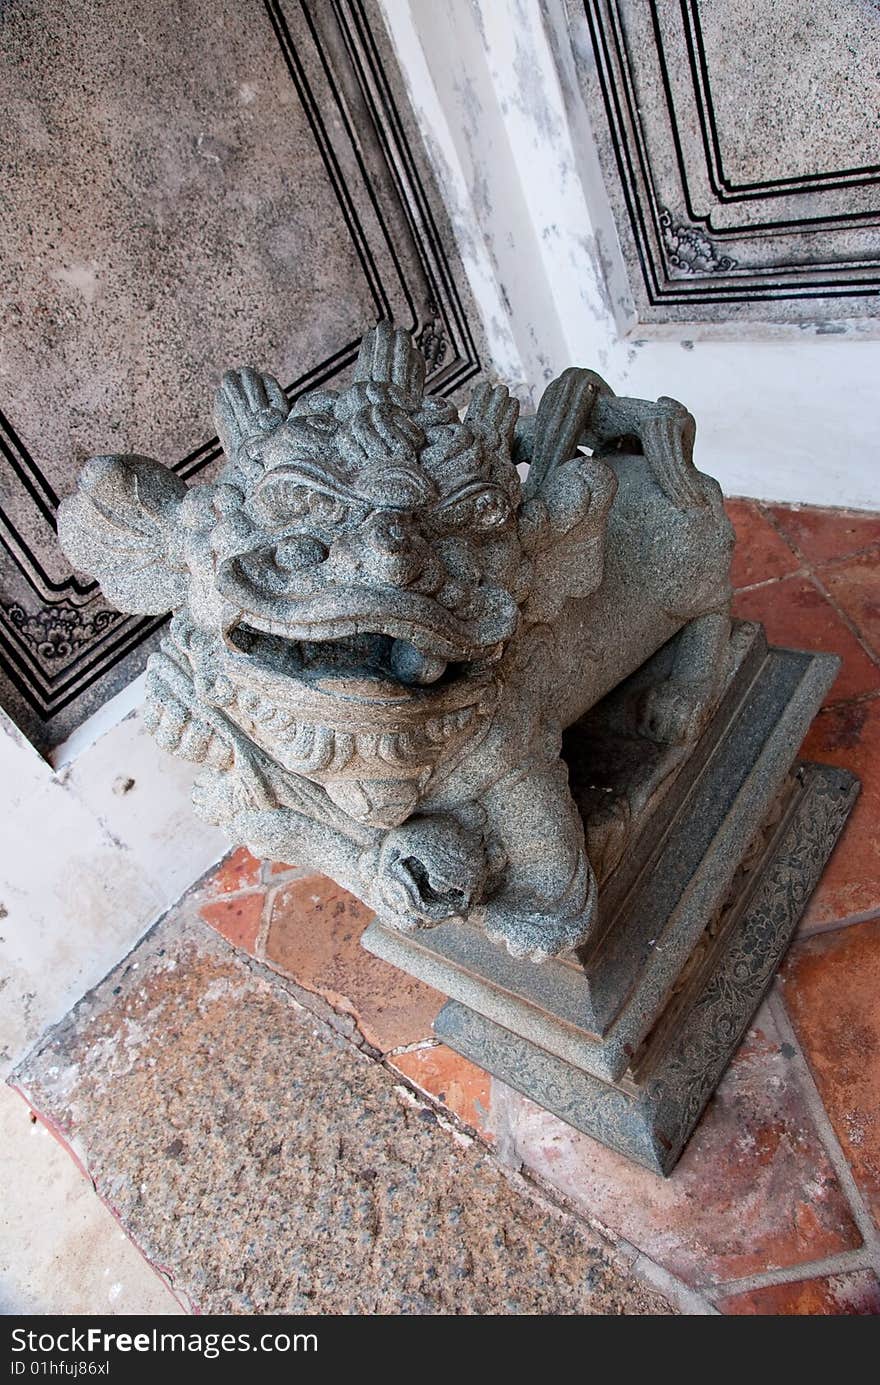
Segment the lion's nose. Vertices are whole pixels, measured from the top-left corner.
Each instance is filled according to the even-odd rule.
[[[407,550],[414,538],[412,520],[408,515],[398,512],[380,512],[369,519],[365,525],[370,539],[380,553],[394,555]]]
[[[384,511],[370,517],[361,528],[360,533],[364,566],[374,580],[399,587],[407,587],[416,581],[421,573],[427,557],[428,549],[411,517],[402,512]]]

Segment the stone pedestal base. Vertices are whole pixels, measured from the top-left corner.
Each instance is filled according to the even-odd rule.
[[[687,758],[675,748],[662,751],[634,734],[624,708],[663,664],[639,673],[568,733],[566,749],[574,795],[582,811],[592,859],[598,863],[602,930],[588,950],[538,965],[513,958],[474,927],[456,922],[408,935],[374,921],[364,936],[365,947],[452,997],[434,1024],[444,1042],[579,1129],[661,1174],[671,1171],[778,966],[859,790],[853,775],[826,766],[795,764],[797,749],[836,671],[836,659],[768,648],[759,627],[741,625],[734,633],[731,678],[715,718]]]

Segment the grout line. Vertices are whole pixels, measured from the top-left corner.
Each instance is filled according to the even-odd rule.
[[[785,1006],[778,977],[768,995],[768,1004],[781,1036],[794,1050],[793,1056],[789,1061],[793,1064],[808,1109],[814,1120],[819,1137],[836,1172],[857,1226],[864,1239],[866,1250],[873,1252],[875,1260],[880,1254],[880,1233],[858,1187],[845,1153],[834,1129]]]
[[[804,566],[790,572],[767,578],[734,589],[734,600],[738,595],[780,584],[797,577],[804,578],[810,578],[810,570]]]
[[[260,921],[254,945],[254,950],[256,957],[261,959],[265,956],[265,952],[275,899],[277,892],[277,887],[267,884],[264,888],[263,903],[260,916]]]
[[[772,512],[767,502],[755,501],[758,512],[805,567],[811,570],[812,566],[807,556],[794,539],[789,536],[781,523]]]
[[[250,896],[256,893],[262,893],[266,888],[260,881],[252,885],[243,887],[239,889],[215,894],[198,900],[197,907],[224,902],[228,900],[236,900]]]
[[[622,1239],[618,1244],[622,1247],[630,1248],[636,1253],[632,1265],[632,1272],[641,1280],[659,1291],[674,1308],[683,1316],[710,1316],[719,1315],[719,1310],[700,1292],[687,1285],[636,1247]]]
[[[298,1009],[309,1014],[312,1022],[320,1025],[337,1040],[344,1042],[354,1054],[367,1061],[383,1065],[384,1054],[369,1042],[361,1031],[357,1016],[352,1012],[339,1008],[319,992],[310,990],[285,969],[267,958],[239,948],[225,940],[235,951],[239,960],[254,975],[279,986],[293,1005]],[[343,1027],[334,1026],[333,1019],[340,1021]],[[402,1075],[395,1073],[395,1079],[400,1081]]]
[[[219,893],[210,893],[210,877],[205,877],[203,881],[197,881],[180,899],[169,907],[176,908],[179,903],[190,895],[195,899],[197,908],[208,905],[245,898],[257,893],[273,892],[279,887],[287,884],[294,880],[307,878],[321,873],[306,868],[294,867],[289,872],[270,875],[265,879],[259,879],[255,884],[241,887],[240,889],[224,891]],[[200,898],[202,884],[206,886],[207,893],[204,898]]]
[[[822,571],[848,562],[852,560],[875,554],[880,558],[880,541],[876,540],[864,546],[841,555],[815,561],[813,565],[815,571]]]
[[[827,701],[820,707],[818,715],[828,711],[865,704],[877,700],[880,695],[880,688],[871,691],[847,697]]]
[[[801,563],[804,570],[801,574],[808,579],[825,599],[845,625],[874,664],[880,666],[880,657],[870,646],[854,622],[840,606],[830,593],[818,574],[818,568],[837,562],[844,562],[848,557],[860,556],[878,546],[870,545],[858,552],[821,564],[811,561],[763,502],[756,502],[758,510]],[[764,583],[756,585],[768,585]]]
[[[278,863],[265,861],[266,870],[265,881],[266,885],[278,883],[286,884],[293,880],[319,875],[326,879],[330,879],[316,868],[301,866],[291,866],[283,871],[272,871],[271,867]]]
[[[753,1290],[784,1284],[808,1281],[820,1277],[876,1267],[876,1258],[869,1247],[865,1246],[858,1250],[845,1252],[814,1261],[758,1273],[711,1286],[711,1297],[715,1301]]]
[[[854,637],[873,664],[880,667],[880,656],[872,648],[849,615],[842,609],[815,571],[809,573],[809,579],[818,591],[822,595]]]
[[[863,913],[855,914],[838,919],[828,920],[800,928],[793,939],[794,944],[812,937],[821,935],[863,923],[874,921],[880,918],[880,908],[875,908]]]
[[[405,1054],[429,1049],[433,1049],[441,1046],[441,1041],[435,1038],[426,1038],[408,1044],[400,1045],[385,1052],[383,1056],[385,1060],[392,1059],[397,1056]]]

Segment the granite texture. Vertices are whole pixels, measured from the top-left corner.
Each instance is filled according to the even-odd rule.
[[[850,776],[815,766],[806,768],[804,794],[768,853],[755,864],[751,883],[748,872],[717,918],[714,909],[700,945],[696,946],[650,1036],[632,1055],[624,1080],[608,1085],[522,1036],[532,1027],[510,1008],[505,1029],[466,1006],[450,1001],[435,1021],[435,1033],[448,1044],[576,1127],[659,1173],[670,1174],[771,981],[850,808],[856,789]],[[549,1022],[553,1050],[563,1047]],[[748,900],[738,918],[738,895]],[[475,1004],[488,1008],[480,996]]]
[[[878,913],[880,743],[877,694],[867,700],[834,704],[819,713],[803,754],[856,772],[862,791],[800,926],[800,937],[818,930],[826,945],[804,956],[796,940],[783,987],[777,982],[718,1087],[671,1178],[661,1179],[539,1108],[459,1055],[431,1040],[426,988],[410,977],[409,1002],[399,987],[400,972],[378,959],[366,985],[357,936],[369,917],[350,898],[344,919],[336,916],[337,887],[314,874],[287,907],[275,910],[276,950],[290,985],[318,985],[338,1009],[337,1023],[365,1035],[381,1014],[386,1061],[437,1102],[441,1115],[456,1115],[484,1135],[494,1134],[497,1156],[524,1162],[533,1175],[573,1200],[580,1210],[703,1293],[723,1311],[835,1311],[869,1302],[878,1266],[876,1228],[860,1194],[869,1190],[870,1131],[880,1129],[880,1082],[871,1083],[870,1058],[876,987],[872,990],[870,947],[831,941],[871,933],[859,920]],[[792,572],[809,559],[819,583],[855,551],[872,549],[875,572],[880,573],[877,516],[776,507],[735,500],[727,504],[738,531],[737,551],[748,555],[746,583],[763,583],[769,611]],[[254,866],[240,851],[206,881],[199,896],[241,887],[259,894],[270,914],[274,898],[295,873],[289,864],[266,862],[255,884]],[[779,524],[801,552],[782,562]],[[782,644],[804,638],[799,625],[778,630]],[[395,1002],[381,1011],[384,986]],[[303,1003],[324,1005],[314,994]]]
[[[610,821],[626,827],[627,852],[599,886],[604,931],[594,947],[536,968],[510,958],[472,927],[451,922],[425,933],[403,935],[375,922],[363,937],[366,947],[498,1023],[604,1082],[621,1080],[645,1037],[654,1028],[690,954],[701,945],[707,928],[755,878],[739,869],[744,855],[753,864],[756,828],[774,814],[774,805],[785,787],[796,748],[806,732],[836,669],[835,660],[766,648],[761,631],[741,626],[736,636],[746,636],[746,655],[720,710],[685,763],[669,752],[655,765],[659,784],[635,819],[627,814],[626,793],[643,750],[631,737],[613,737],[604,705],[572,729],[567,746],[573,792],[584,815],[588,839],[594,828],[587,814],[586,789],[596,790]],[[801,908],[815,882],[812,853],[804,852],[804,886],[795,893]],[[604,732],[604,764],[588,753]],[[827,857],[841,824],[828,823]],[[786,911],[785,925],[793,928],[798,913]],[[807,812],[799,830],[806,836]]]
[[[4,706],[41,745],[53,743],[142,668],[154,619],[124,619],[63,558],[54,536],[54,508],[91,450],[148,449],[186,474],[214,465],[219,451],[206,403],[229,359],[268,361],[293,394],[351,362],[363,323],[394,312],[421,338],[431,358],[433,387],[447,393],[479,370],[474,316],[419,139],[414,134],[381,21],[369,4],[252,3],[158,0],[135,11],[121,0],[78,4],[14,0],[0,14],[0,63],[7,113],[0,135],[5,184],[0,209],[0,378],[0,508],[6,552],[0,580],[0,660]]]
[[[580,79],[592,123],[639,319],[643,322],[756,322],[819,324],[828,319],[877,316],[878,119],[875,78],[880,57],[880,19],[872,0],[844,0],[815,9],[794,0],[709,0],[689,5],[667,0],[649,6],[637,0],[567,0]]]
[[[59,1026],[14,1078],[42,1117],[69,1143],[134,1240],[196,1309],[216,1313],[567,1314],[661,1314],[670,1311],[663,1298],[631,1278],[626,1262],[575,1219],[506,1174],[479,1144],[440,1128],[434,1112],[399,1094],[391,1076],[297,1006],[279,981],[241,958],[202,925],[167,920]]]
[[[718,485],[693,464],[694,420],[679,402],[619,398],[593,370],[571,367],[546,387],[534,416],[524,418],[505,384],[477,386],[464,414],[426,390],[432,360],[407,329],[384,320],[365,334],[348,386],[310,391],[292,406],[276,378],[248,367],[227,372],[215,399],[215,420],[228,462],[215,483],[190,488],[170,468],[139,454],[92,457],[59,512],[59,540],[72,563],[96,576],[108,601],[141,616],[173,612],[168,635],[148,666],[145,719],[162,747],[200,765],[193,798],[200,813],[258,854],[322,868],[395,927],[409,933],[458,919],[476,923],[513,955],[540,962],[595,940],[603,845],[584,826],[561,754],[562,731],[643,666],[618,714],[634,734],[685,759],[718,706],[731,665],[729,568],[733,537]],[[644,808],[659,787],[650,768],[630,794]],[[613,833],[618,856],[638,834],[636,809],[624,832]]]
[[[472,926],[454,921],[426,933],[403,934],[376,920],[362,937],[365,947],[453,998],[435,1020],[435,1033],[448,1045],[585,1132],[659,1173],[669,1174],[783,957],[859,791],[855,777],[826,766],[791,766],[798,747],[836,674],[836,659],[766,648],[762,633],[746,626],[737,628],[742,660],[717,713],[685,764],[655,765],[661,783],[673,780],[664,797],[654,791],[643,818],[628,819],[615,800],[637,779],[638,747],[611,734],[613,698],[595,710],[602,732],[583,719],[582,747],[574,734],[568,748],[573,793],[579,802],[579,775],[587,765],[586,786],[606,796],[608,816],[631,829],[626,855],[600,886],[605,926],[595,945],[535,968],[508,957]],[[605,761],[588,750],[604,738]],[[593,826],[585,814],[588,841]]]

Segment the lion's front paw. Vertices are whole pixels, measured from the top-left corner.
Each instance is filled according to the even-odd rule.
[[[488,903],[485,915],[485,930],[491,940],[504,946],[513,957],[542,962],[583,945],[591,935],[597,916],[597,887],[594,873],[584,852],[579,852],[573,875],[560,883],[558,896],[537,896],[527,883],[513,880]]]
[[[714,705],[716,689],[714,683],[708,680],[688,681],[671,678],[648,690],[641,698],[638,710],[638,723],[640,732],[654,741],[664,744],[677,744],[695,739],[699,736]]]
[[[399,927],[410,928],[429,926],[451,918],[465,916],[482,889],[486,872],[485,856],[481,837],[452,818],[440,815],[433,817],[416,817],[388,833],[380,847],[365,854],[361,862],[361,873],[378,907]]]
[[[500,900],[486,908],[485,932],[493,942],[504,946],[513,957],[539,963],[581,946],[586,940],[590,931],[590,920],[560,917],[552,913],[528,912],[516,909]]]

